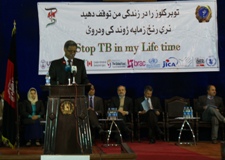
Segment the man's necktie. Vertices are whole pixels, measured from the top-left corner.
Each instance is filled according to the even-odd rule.
[[[68,65],[71,66],[71,61],[72,60],[68,59]]]
[[[92,97],[90,97],[89,105],[92,109],[93,107]]]
[[[151,109],[153,109],[152,105],[151,100],[152,99],[148,98],[148,101],[149,109],[153,110]]]
[[[70,68],[70,70],[68,72],[68,78],[71,78],[71,82],[72,80],[72,79],[73,76],[71,72],[71,61],[72,60],[68,59],[68,65]]]

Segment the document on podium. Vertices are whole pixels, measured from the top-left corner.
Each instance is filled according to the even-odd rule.
[[[143,108],[146,112],[149,110],[149,105],[147,100],[145,100],[141,103]]]

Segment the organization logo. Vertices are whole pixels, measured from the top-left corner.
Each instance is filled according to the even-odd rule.
[[[149,59],[147,64],[146,65],[147,68],[160,68],[160,64],[158,63],[158,59],[156,58],[153,58]]]
[[[119,60],[113,60],[109,59],[108,61],[107,59],[107,64],[108,68],[126,68],[126,62],[122,62]]]
[[[57,20],[56,19],[57,8],[45,8],[46,11],[49,11],[47,16],[50,20],[50,24],[49,22],[46,26],[47,27],[56,23]]]
[[[209,22],[209,20],[210,20],[212,16],[212,12],[210,7],[207,5],[205,6],[197,6],[196,11],[195,13],[196,17],[200,23],[205,22]]]
[[[193,67],[194,66],[193,63],[193,57],[184,57],[183,59],[179,59],[178,61],[178,65],[176,66],[188,68],[189,67]]]
[[[111,68],[112,67],[111,60],[107,60],[107,64],[108,68]]]
[[[144,61],[137,61],[133,59],[128,59],[127,62],[127,68],[141,67],[142,67],[146,66],[146,62]]]
[[[88,61],[87,59],[86,63],[87,61],[87,67],[92,67],[92,61]]]
[[[91,61],[86,60],[86,66],[89,67],[106,67],[107,66],[107,62],[102,60],[103,61],[99,61],[89,60]]]
[[[178,60],[174,57],[170,57],[164,61],[163,62],[163,67],[161,68],[169,68],[176,67],[178,63]]]
[[[205,65],[205,60],[202,58],[196,58],[195,60],[197,68],[198,67],[204,67]]]
[[[106,66],[107,62],[103,60],[101,61],[93,61],[94,64],[92,65],[95,67],[106,67],[107,65]]]
[[[216,58],[213,56],[209,56],[206,60],[206,64],[209,66],[215,66],[217,62]]]
[[[51,61],[47,61],[43,59],[40,61],[40,66],[42,69],[46,69],[46,68],[50,67]]]

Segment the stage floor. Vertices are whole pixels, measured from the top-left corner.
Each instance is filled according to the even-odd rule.
[[[22,147],[13,149],[6,147],[2,147],[0,151],[0,160],[39,160],[41,159],[41,155],[43,155],[43,149],[42,147],[38,147],[32,146],[34,147]],[[107,154],[103,151],[101,147],[97,146],[93,146],[92,149],[92,154],[90,154],[90,159],[93,160],[100,160],[98,159],[105,160],[113,159],[122,160],[136,160],[136,154],[130,148],[126,143],[122,143],[122,145],[120,146],[113,146],[113,148],[118,150],[118,153],[111,153],[113,154],[107,153]],[[108,149],[110,149],[109,146]]]

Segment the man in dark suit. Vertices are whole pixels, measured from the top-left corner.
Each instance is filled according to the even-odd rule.
[[[104,112],[103,111],[103,101],[101,97],[95,96],[95,88],[93,84],[92,86],[91,84],[90,89],[88,93],[88,113],[90,124],[92,128],[92,139],[94,139],[94,129],[98,129],[99,134],[102,134],[104,131],[100,125],[98,119],[98,118],[102,118]]]
[[[119,128],[122,133],[128,134],[132,132],[132,130],[131,130],[126,126],[126,122],[129,118],[130,114],[132,113],[133,107],[133,100],[129,97],[126,96],[126,87],[121,85],[117,87],[117,92],[118,96],[112,97],[111,100],[111,108],[117,108],[118,112],[118,119],[122,119],[124,121],[120,121],[116,122]],[[118,142],[119,143],[120,143],[120,139],[117,133],[116,137],[115,137]]]
[[[155,143],[155,137],[157,132],[160,135],[164,135],[164,134],[159,127],[157,121],[158,123],[158,117],[160,114],[161,110],[161,106],[159,98],[157,97],[152,96],[153,90],[154,89],[150,86],[146,86],[144,90],[144,96],[136,99],[135,104],[135,112],[141,115],[142,121],[146,121],[149,127],[149,143]]]
[[[87,79],[86,69],[84,63],[84,61],[80,59],[74,58],[76,54],[77,50],[77,45],[74,41],[70,40],[69,40],[65,43],[64,48],[65,55],[62,58],[52,61],[49,69],[50,81],[51,85],[62,84],[69,84],[69,83],[68,79],[70,79],[70,83],[72,83],[74,75],[75,75],[75,82],[78,84],[88,84],[89,82],[88,77]],[[71,72],[72,67],[73,68],[76,67],[76,72],[75,70]]]
[[[207,95],[203,95],[198,98],[198,104],[197,108],[199,111],[203,111],[202,117],[203,121],[211,122],[212,126],[211,135],[213,145],[214,144],[218,143],[217,141],[219,125],[219,122],[225,123],[225,119],[223,115],[219,112],[224,111],[224,107],[222,98],[218,96],[216,96],[216,87],[213,85],[208,85],[207,88]]]

